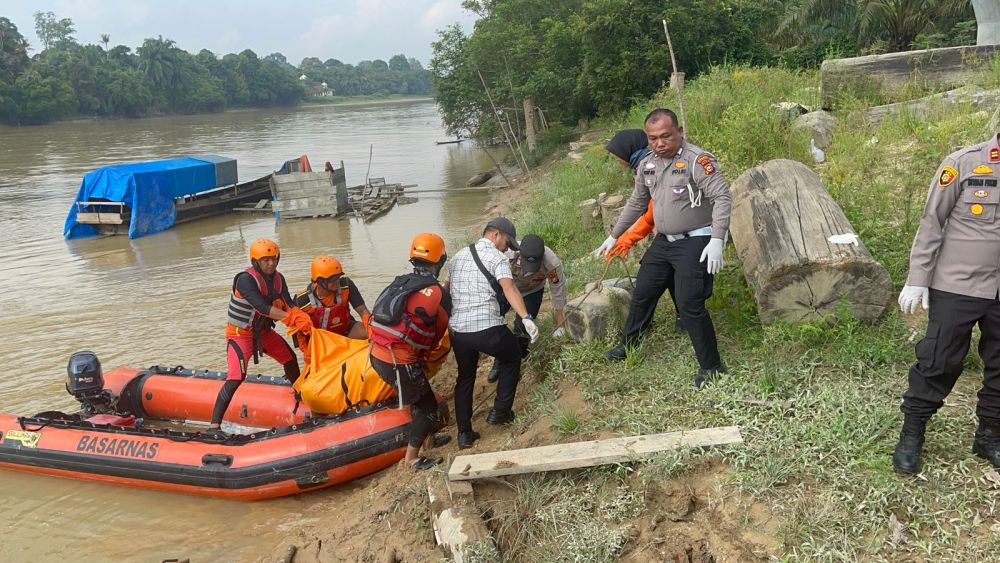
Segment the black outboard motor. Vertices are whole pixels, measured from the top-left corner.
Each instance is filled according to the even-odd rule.
[[[81,403],[84,414],[89,415],[99,413],[108,412],[111,400],[111,393],[104,390],[104,381],[100,361],[92,351],[80,351],[71,355],[68,362],[66,389],[72,395]]]

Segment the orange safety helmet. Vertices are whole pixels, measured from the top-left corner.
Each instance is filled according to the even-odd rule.
[[[343,274],[344,272],[342,265],[338,260],[330,256],[319,256],[312,261],[311,268],[311,281],[316,282],[320,279],[324,279]]]
[[[444,241],[439,235],[432,233],[419,233],[413,240],[409,254],[411,261],[416,259],[431,263],[442,264],[447,259],[447,255]]]
[[[280,248],[274,241],[267,239],[258,239],[251,244],[249,253],[251,262],[255,262],[260,259],[266,257],[274,257],[280,261]]]

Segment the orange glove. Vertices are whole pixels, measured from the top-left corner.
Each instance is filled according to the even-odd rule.
[[[313,326],[311,318],[307,315],[303,313],[302,315],[297,315],[293,322],[293,326],[297,329],[303,334],[308,335],[312,332]]]
[[[286,316],[281,320],[289,329],[289,335],[294,334],[297,330],[305,334],[309,334],[312,329],[312,321],[309,315],[296,306],[288,310]]]
[[[652,232],[654,228],[652,200],[647,207],[647,211],[627,230],[619,237],[614,245],[607,255],[607,261],[611,261],[615,255],[625,258],[634,244],[644,238]]]

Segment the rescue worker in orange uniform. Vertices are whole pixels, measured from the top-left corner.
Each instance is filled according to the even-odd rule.
[[[411,405],[411,419],[405,461],[409,466],[419,470],[430,469],[442,460],[436,458],[429,458],[422,455],[426,450],[446,444],[451,439],[448,435],[434,436],[434,427],[442,422],[437,416],[438,402],[426,376],[427,353],[447,334],[451,303],[450,297],[440,284],[437,278],[447,258],[444,241],[440,236],[430,233],[420,233],[412,241],[409,260],[414,267],[413,273],[399,276],[381,293],[373,306],[373,313],[368,325],[372,366],[381,379],[396,390],[401,405]]]
[[[369,311],[357,287],[351,279],[345,275],[341,263],[335,258],[328,256],[318,256],[311,264],[311,282],[305,290],[294,297],[293,303],[311,317],[312,327],[330,331],[354,339],[367,339],[367,332],[363,324],[353,317],[349,309],[353,308],[362,319],[369,315]],[[309,335],[299,331],[295,336],[296,342],[303,355],[305,363],[309,362],[308,349]]]
[[[308,314],[293,306],[284,277],[276,270],[280,257],[280,250],[275,241],[260,239],[253,242],[249,250],[251,266],[234,276],[228,311],[228,322],[226,327],[227,349],[227,379],[220,390],[214,406],[210,430],[218,430],[236,390],[245,378],[250,357],[256,364],[261,351],[283,365],[285,377],[294,382],[300,373],[294,352],[287,342],[273,330],[274,322],[278,321],[307,333],[311,331],[312,323]]]

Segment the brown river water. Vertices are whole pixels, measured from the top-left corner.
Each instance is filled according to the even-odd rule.
[[[225,370],[224,325],[228,294],[234,274],[246,266],[249,243],[260,237],[274,238],[283,249],[280,267],[293,290],[306,286],[311,259],[323,253],[338,257],[370,303],[393,276],[406,270],[407,245],[415,233],[431,229],[454,241],[482,222],[488,195],[469,191],[420,194],[418,203],[397,207],[366,226],[358,220],[317,219],[278,222],[270,215],[235,213],[179,225],[168,231],[133,240],[124,236],[63,240],[65,217],[85,172],[106,164],[210,153],[238,159],[240,182],[260,177],[279,167],[283,161],[306,153],[317,170],[327,161],[345,161],[348,185],[363,184],[372,146],[371,176],[428,189],[458,189],[477,171],[490,166],[486,154],[467,145],[435,145],[446,138],[436,105],[428,100],[352,106],[324,106],[122,121],[62,123],[40,127],[0,128],[0,304],[7,320],[0,324],[0,412],[29,415],[46,410],[74,411],[76,404],[63,387],[67,357],[77,349],[96,351],[105,369],[121,366],[142,368],[157,364]],[[167,558],[191,557],[193,561],[248,560],[265,557],[303,522],[336,524],[336,516],[318,508],[345,493],[335,488],[299,496],[251,504],[106,485],[0,470],[0,558],[6,561],[107,560],[160,561]],[[257,371],[280,374],[280,366],[263,358]]]

